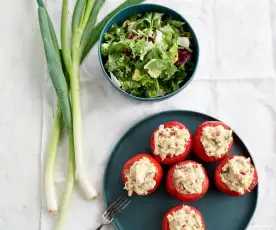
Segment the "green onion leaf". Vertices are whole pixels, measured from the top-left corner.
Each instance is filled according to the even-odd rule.
[[[39,7],[43,7],[44,9],[45,6],[43,0],[37,0],[37,4],[38,2]]]
[[[81,41],[81,52],[82,52],[88,42],[89,38],[90,40],[91,33],[93,30],[96,23],[99,12],[105,0],[96,0],[93,6],[92,12],[91,13],[86,27]]]
[[[62,52],[64,63],[67,69],[67,71],[69,71],[72,64],[72,61],[70,47],[68,41],[68,30],[67,26],[68,8],[68,0],[63,0],[62,10],[61,25],[61,42]]]
[[[84,30],[86,26],[90,16],[92,9],[94,6],[94,0],[88,0],[87,4],[86,5],[85,9],[81,23],[81,29]]]
[[[84,60],[87,55],[91,49],[95,44],[97,42],[104,27],[110,18],[112,17],[121,10],[127,7],[144,2],[144,0],[126,0],[126,1],[116,8],[110,13],[100,22],[96,25],[96,26],[92,31],[89,37],[91,38],[87,41],[87,44],[83,44],[82,46],[84,47],[83,50],[81,60]]]
[[[75,6],[72,20],[72,31],[73,31],[79,28],[81,22],[83,17],[83,13],[86,5],[86,0],[77,0],[77,2]]]
[[[40,27],[43,41],[49,73],[55,89],[59,100],[60,106],[62,110],[64,121],[67,128],[71,128],[72,124],[71,113],[71,109],[69,99],[69,94],[65,78],[59,56],[56,52],[52,39],[49,27],[48,19],[47,14],[45,8],[39,7],[38,11]]]

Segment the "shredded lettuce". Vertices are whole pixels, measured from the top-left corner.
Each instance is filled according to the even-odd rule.
[[[111,78],[114,83],[125,91],[135,96],[142,97],[156,97],[165,95],[173,92],[181,87],[188,73],[193,70],[193,64],[191,60],[192,52],[192,43],[190,34],[183,28],[184,22],[179,21],[166,17],[161,13],[151,12],[141,14],[134,14],[120,26],[116,25],[112,25],[110,31],[104,35],[104,41],[101,47],[102,54],[105,58],[105,67]]]

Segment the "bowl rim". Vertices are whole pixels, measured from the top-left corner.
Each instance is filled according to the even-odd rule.
[[[111,84],[114,87],[119,91],[125,95],[131,98],[141,101],[159,101],[167,99],[175,95],[181,91],[190,84],[193,79],[198,67],[199,58],[200,54],[200,50],[199,46],[198,39],[194,30],[191,25],[186,18],[176,11],[168,7],[162,5],[150,3],[144,3],[142,4],[137,4],[124,8],[119,11],[108,20],[100,34],[98,45],[98,56],[101,68],[105,76]],[[158,7],[162,8],[166,10],[172,11],[180,17],[189,27],[193,35],[193,39],[197,50],[197,60],[195,63],[194,71],[191,75],[189,79],[177,90],[166,95],[157,97],[151,98],[138,97],[126,92],[121,88],[116,85],[111,79],[106,70],[103,63],[101,52],[101,47],[105,31],[110,22],[114,20],[114,18],[118,17],[118,15],[123,14],[121,13],[130,10],[128,9],[135,8],[143,7],[146,6],[151,6]]]

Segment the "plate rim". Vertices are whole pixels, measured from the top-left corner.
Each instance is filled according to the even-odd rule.
[[[201,112],[190,110],[180,110],[176,109],[178,110],[166,110],[148,115],[136,122],[132,125],[123,133],[114,146],[111,151],[106,164],[105,166],[103,182],[102,183],[102,191],[105,210],[107,207],[107,197],[105,191],[106,177],[107,171],[110,161],[110,160],[113,155],[114,150],[119,146],[121,142],[128,134],[129,133],[139,125],[145,121],[150,119],[156,116],[158,116],[162,114],[171,113],[188,113],[193,114],[202,115],[209,118],[213,120],[219,121],[224,123],[224,122],[210,115]],[[256,211],[259,201],[259,181],[256,187],[255,186],[256,194],[257,194],[256,201],[253,212],[244,230],[248,229],[249,226],[252,221],[252,220],[255,215]],[[247,150],[250,156],[252,162],[255,168],[256,168],[256,164],[254,159],[252,155],[247,146],[237,133],[237,132],[227,125],[239,139],[240,139],[244,146]],[[115,230],[120,230],[118,226],[119,226],[117,219],[115,218],[112,222],[112,226],[113,226]]]

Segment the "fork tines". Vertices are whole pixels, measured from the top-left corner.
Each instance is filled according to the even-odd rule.
[[[122,196],[121,196],[107,208],[103,215],[108,219],[111,221],[115,218],[118,213],[122,211],[129,205],[131,201],[128,197]]]

